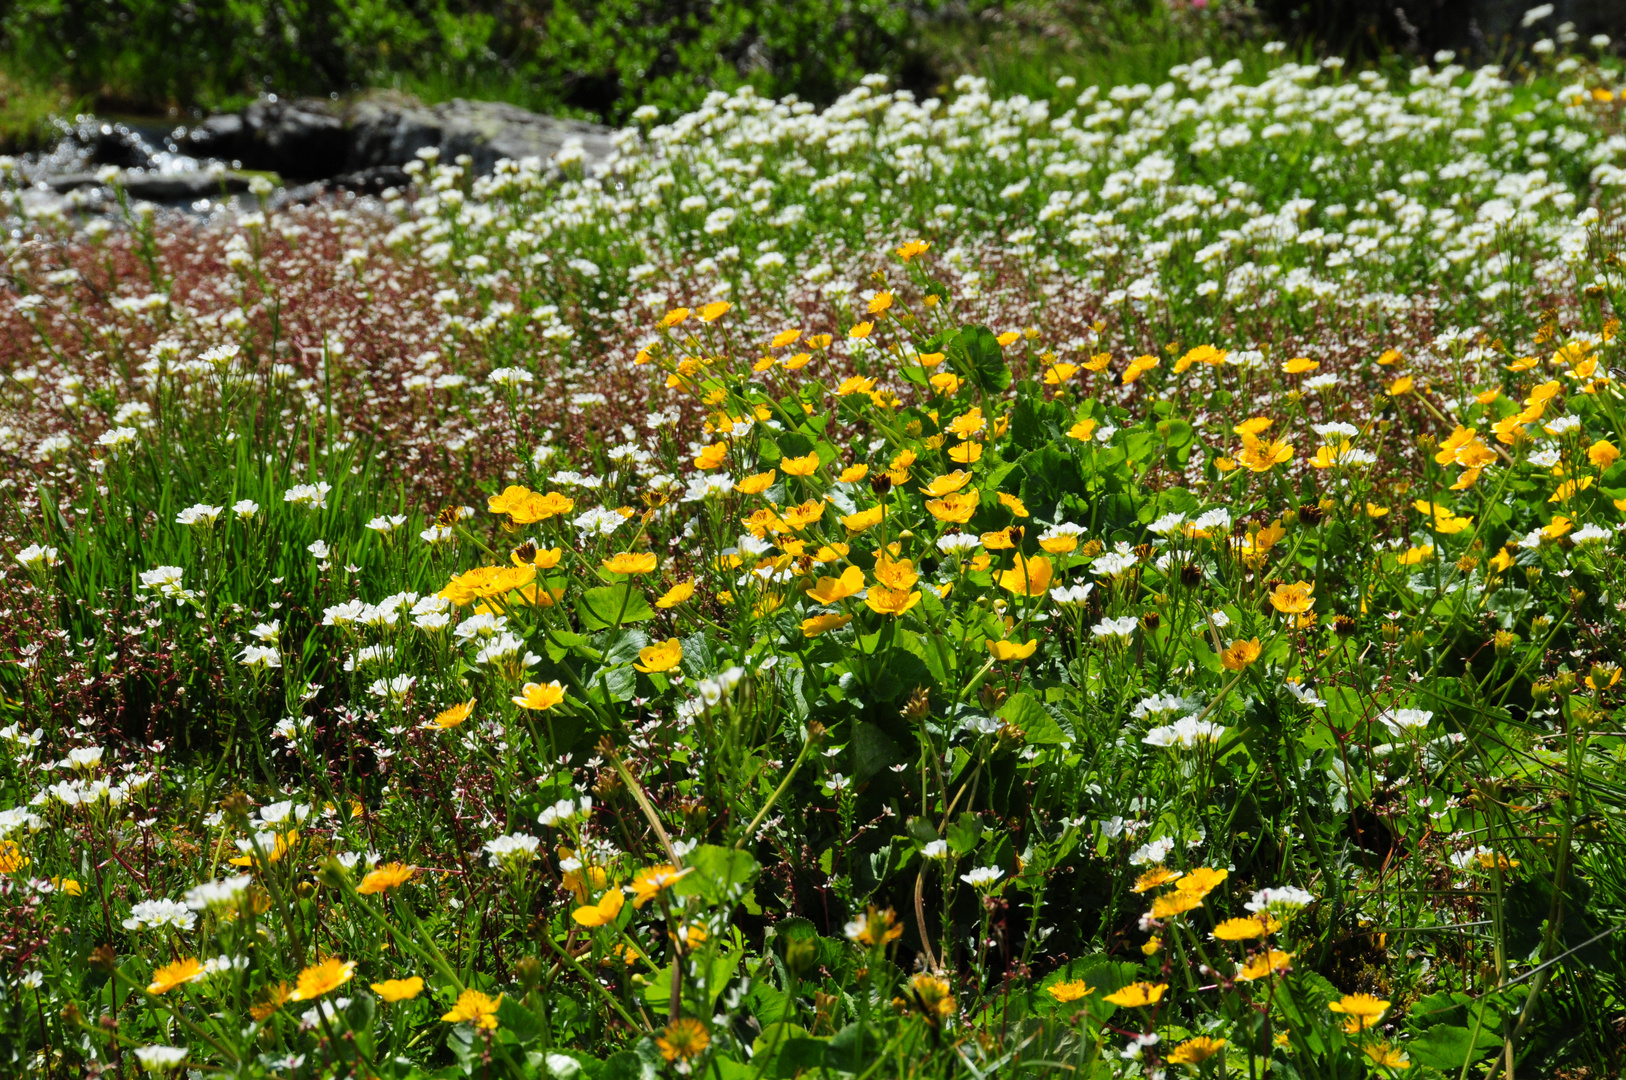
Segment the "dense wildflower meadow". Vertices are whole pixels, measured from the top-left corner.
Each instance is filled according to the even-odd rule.
[[[1437,61],[1405,74],[1275,59],[1262,70],[1198,61],[1151,85],[1001,100],[967,77],[943,100],[917,100],[874,77],[827,109],[740,92],[675,118],[642,111],[610,161],[505,162],[488,178],[426,152],[409,189],[374,199],[188,217],[129,203],[111,220],[35,211],[12,189],[0,310],[0,608],[0,1073],[47,1076],[762,1078],[935,1076],[1618,1076],[1626,1033],[1626,734],[1621,731],[1626,485],[1619,225],[1626,170],[1617,75],[1577,52],[1528,80]]]

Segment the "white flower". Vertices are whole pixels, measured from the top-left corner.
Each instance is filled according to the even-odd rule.
[[[369,692],[383,700],[392,701],[398,701],[403,700],[415,684],[417,678],[404,674],[388,679],[377,679],[369,686]]]
[[[538,816],[539,823],[545,826],[558,827],[569,823],[579,817],[584,817],[590,813],[592,805],[592,798],[584,796],[578,803],[569,799],[560,800],[551,806],[544,809]]]
[[[1295,682],[1288,682],[1284,684],[1285,688],[1298,702],[1313,708],[1325,708],[1326,702],[1318,696],[1313,689],[1306,688]]]
[[[508,367],[494,369],[487,378],[490,383],[509,389],[516,389],[520,386],[534,381],[532,374],[524,369]]]
[[[1613,533],[1593,523],[1589,523],[1569,535],[1570,540],[1577,545],[1609,539]]]
[[[17,562],[24,567],[32,570],[41,566],[50,567],[58,564],[58,549],[54,547],[45,547],[35,544],[21,550],[15,557]]]
[[[1003,869],[993,866],[975,868],[968,873],[960,876],[962,881],[978,889],[988,889],[1003,876]]]
[[[977,535],[957,532],[947,534],[937,539],[936,546],[942,554],[956,554],[966,552],[979,547],[981,542]]]
[[[234,503],[232,507],[233,512],[240,518],[249,519],[253,518],[261,509],[259,505],[251,500],[244,499]]]
[[[327,508],[327,497],[331,490],[331,485],[322,482],[314,485],[306,484],[296,485],[285,492],[284,502],[314,510]]]
[[[188,891],[183,898],[185,904],[189,909],[196,911],[233,906],[245,894],[253,879],[251,875],[240,875],[224,879],[205,882]]]
[[[1410,731],[1416,731],[1426,727],[1434,715],[1431,711],[1412,709],[1387,710],[1376,719],[1392,733],[1398,736]]]
[[[1253,893],[1251,899],[1244,907],[1251,912],[1292,910],[1303,907],[1314,902],[1316,896],[1303,889],[1291,885],[1259,890]]]
[[[171,928],[188,931],[196,924],[196,916],[185,904],[167,899],[156,899],[134,905],[131,916],[121,921],[124,928],[134,931],[149,929]]]
[[[316,559],[320,561],[328,559],[330,552],[327,544],[321,538],[307,546],[307,551]]]
[[[946,841],[939,839],[928,842],[922,849],[922,855],[926,858],[939,861],[947,858],[949,854],[949,849]]]
[[[538,838],[527,834],[516,833],[501,835],[486,843],[482,849],[489,855],[491,865],[496,867],[521,865],[534,858],[540,842]]]
[[[1173,838],[1164,837],[1150,842],[1144,845],[1131,854],[1129,859],[1130,865],[1143,866],[1155,865],[1162,863],[1174,846]]]
[[[200,525],[206,527],[212,526],[223,512],[225,507],[199,503],[179,512],[176,519],[177,524],[185,526]]]
[[[1155,535],[1165,536],[1180,529],[1185,520],[1185,513],[1174,512],[1163,515],[1146,528]],[[1098,566],[1101,560],[1097,560]]]
[[[151,1045],[137,1048],[133,1051],[136,1057],[143,1067],[152,1072],[167,1072],[175,1070],[187,1059],[189,1052],[187,1048],[164,1045]]]
[[[138,437],[138,433],[136,429],[129,427],[117,427],[102,433],[97,439],[97,444],[115,452],[127,445],[134,443]]]
[[[1556,465],[1561,458],[1561,452],[1556,448],[1550,448],[1530,454],[1528,460],[1530,464],[1539,468],[1549,469]]]
[[[1094,588],[1094,583],[1083,583],[1070,586],[1058,586],[1051,589],[1049,594],[1052,600],[1059,605],[1066,606],[1082,606]]]
[[[1103,638],[1121,638],[1126,639],[1132,636],[1139,624],[1137,618],[1133,616],[1124,616],[1116,619],[1106,618],[1092,628],[1092,632],[1095,636]]]
[[[1126,572],[1139,562],[1137,558],[1133,553],[1108,552],[1094,559],[1092,567],[1099,576],[1116,577]]]
[[[103,748],[98,746],[79,748],[70,750],[66,759],[60,764],[65,768],[70,768],[80,771],[89,771],[99,764],[103,756]]]
[[[378,533],[388,535],[403,526],[407,519],[405,515],[392,515],[390,516],[377,516],[367,522],[365,527]]]
[[[1176,720],[1173,724],[1151,729],[1142,741],[1149,745],[1167,748],[1173,747],[1190,748],[1203,743],[1217,742],[1225,730],[1224,726],[1211,721],[1199,720],[1193,716],[1186,716]]]
[[[259,670],[282,667],[280,653],[277,647],[248,644],[238,656],[245,666]]]

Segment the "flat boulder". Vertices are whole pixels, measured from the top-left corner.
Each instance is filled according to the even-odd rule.
[[[414,160],[419,149],[437,147],[444,161],[468,154],[475,174],[490,174],[499,159],[541,158],[546,163],[568,145],[578,145],[588,167],[610,155],[612,129],[597,124],[542,115],[510,104],[457,99],[430,107],[395,95],[377,95],[354,102],[346,111],[350,155],[346,165],[352,170],[388,165],[402,166]]]

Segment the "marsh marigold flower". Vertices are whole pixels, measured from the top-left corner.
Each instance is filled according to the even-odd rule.
[[[1274,973],[1285,970],[1292,958],[1293,954],[1278,950],[1266,949],[1250,957],[1236,975],[1237,979],[1243,981],[1253,981],[1265,978]]]
[[[1170,1052],[1166,1060],[1171,1064],[1194,1065],[1200,1064],[1216,1054],[1227,1044],[1222,1038],[1217,1040],[1206,1036],[1197,1036],[1181,1043]]]
[[[1111,994],[1105,996],[1103,1000],[1116,1006],[1128,1008],[1142,1007],[1159,1002],[1168,988],[1168,984],[1157,984],[1141,981],[1136,981]]]
[[[701,308],[699,314],[701,319],[708,323],[715,321],[731,310],[732,306],[728,301],[716,301],[705,305]]]
[[[851,616],[835,614],[821,614],[804,619],[801,624],[801,630],[805,637],[811,638],[847,625],[851,620]]]
[[[469,719],[476,704],[476,700],[472,699],[466,702],[452,706],[436,714],[429,723],[433,726],[442,729],[449,729],[457,727]]]
[[[998,585],[1006,591],[1019,596],[1041,596],[1048,592],[1053,576],[1053,566],[1050,560],[1042,555],[1024,558],[1019,552],[1014,558],[1014,567],[999,574]],[[984,536],[984,546],[993,549]]]
[[[877,584],[868,589],[865,599],[865,605],[878,614],[900,617],[911,609],[920,601],[922,595],[919,591],[911,592]]]
[[[1284,583],[1276,586],[1270,595],[1270,602],[1277,611],[1286,614],[1301,614],[1310,610],[1315,605],[1314,584],[1300,581],[1292,584]]]
[[[575,922],[585,927],[596,927],[608,925],[616,920],[624,906],[624,896],[619,888],[612,888],[604,893],[597,903],[584,905],[572,911],[572,917]]]
[[[366,875],[356,891],[364,896],[389,891],[409,882],[417,873],[416,867],[397,862],[392,862],[380,866]]]
[[[656,1046],[663,1058],[669,1063],[688,1062],[699,1056],[709,1046],[710,1037],[703,1024],[695,1018],[685,1017],[670,1022],[656,1040]]]
[[[1094,993],[1095,988],[1089,987],[1083,979],[1055,983],[1047,988],[1047,993],[1056,1001],[1064,1004],[1080,1000]]]
[[[298,977],[296,987],[290,1000],[306,1001],[321,997],[352,979],[356,963],[335,958],[327,958],[302,970]]]
[[[1216,925],[1211,935],[1214,940],[1225,941],[1239,941],[1257,938],[1276,931],[1281,926],[1280,921],[1270,916],[1252,916],[1224,920]]]
[[[682,643],[676,638],[670,638],[663,642],[648,646],[640,650],[638,662],[633,665],[639,671],[650,674],[666,672],[678,666],[683,656]]]
[[[689,873],[692,868],[677,869],[673,864],[660,864],[641,869],[635,874],[632,883],[634,894],[634,907],[640,909]]]
[[[1245,640],[1239,639],[1231,643],[1220,656],[1222,666],[1227,670],[1239,672],[1249,666],[1257,660],[1261,652],[1261,644],[1257,638]]]
[[[553,708],[563,702],[565,696],[562,684],[557,681],[544,684],[530,683],[525,684],[520,695],[513,696],[511,700],[522,708],[534,711],[542,711]]]
[[[420,995],[424,987],[424,980],[420,977],[414,976],[404,979],[392,979],[370,984],[370,989],[385,1002],[389,1003],[414,999]]]
[[[862,591],[864,586],[864,574],[858,566],[850,566],[838,577],[820,577],[815,585],[808,590],[808,596],[822,605],[831,606]]]
[[[466,989],[460,995],[452,1009],[442,1016],[442,1021],[455,1023],[460,1022],[472,1023],[477,1029],[494,1030],[499,1026],[496,1014],[502,1000],[502,994],[494,998],[471,989]]]
[[[1006,640],[996,640],[990,639],[987,643],[988,649],[995,659],[1001,662],[1018,661],[1025,660],[1033,655],[1038,645],[1037,640],[1031,640],[1024,643],[1018,643]]]
[[[657,556],[651,552],[635,553],[621,552],[603,561],[602,565],[604,569],[612,573],[622,575],[641,575],[653,572],[657,566]]]
[[[888,944],[901,938],[903,932],[901,923],[892,907],[882,909],[870,904],[866,910],[845,924],[844,932],[848,939],[868,947],[875,947]]]
[[[696,586],[692,580],[674,585],[654,602],[656,607],[663,610],[672,608],[688,600],[693,594]]]
[[[192,981],[204,974],[204,970],[197,958],[186,958],[158,968],[154,973],[153,980],[147,988],[148,993],[158,995],[164,994],[176,987]]]
[[[1340,1001],[1329,1003],[1329,1011],[1346,1016],[1345,1027],[1346,1033],[1355,1034],[1374,1026],[1382,1017],[1390,1006],[1390,1002],[1367,994],[1353,994],[1344,996]]]
[[[810,476],[817,472],[820,465],[819,455],[813,452],[801,457],[791,458],[782,458],[780,466],[786,475],[803,477]]]

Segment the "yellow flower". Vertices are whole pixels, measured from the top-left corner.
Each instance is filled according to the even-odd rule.
[[[866,313],[873,314],[881,314],[888,310],[893,304],[893,296],[891,292],[883,290],[877,293],[869,302]]]
[[[742,479],[736,485],[736,490],[748,495],[759,494],[772,486],[776,478],[776,470],[770,470],[765,473],[757,474]]]
[[[1054,1000],[1064,1004],[1079,1000],[1094,993],[1095,988],[1089,987],[1083,979],[1054,984],[1046,989]]]
[[[1179,878],[1176,887],[1178,891],[1194,895],[1200,898],[1205,897],[1228,877],[1228,870],[1200,867]]]
[[[1067,433],[1069,437],[1082,442],[1088,442],[1092,437],[1097,426],[1097,421],[1092,418],[1088,418],[1072,425]]]
[[[608,925],[616,920],[624,905],[624,896],[618,887],[607,890],[596,904],[588,904],[578,908],[572,912],[572,917],[575,922],[585,927],[596,927]]]
[[[1390,508],[1376,505],[1370,502],[1365,502],[1365,511],[1368,516],[1375,519],[1383,517],[1390,513]]]
[[[1220,658],[1223,667],[1227,670],[1240,672],[1257,660],[1261,652],[1261,644],[1257,638],[1245,640],[1238,639],[1225,649]]]
[[[1013,569],[1001,572],[998,579],[999,586],[1006,591],[1019,596],[1039,597],[1048,592],[1053,576],[1053,566],[1048,558],[1042,555],[1025,558],[1019,553],[1015,555]],[[984,546],[989,546],[984,537]]]
[[[1308,611],[1315,605],[1314,584],[1300,581],[1292,584],[1283,583],[1275,588],[1270,596],[1270,602],[1275,609],[1284,614],[1300,614]]]
[[[409,882],[417,872],[416,867],[397,862],[391,862],[380,866],[366,875],[356,891],[364,896],[389,891]]]
[[[1183,1042],[1171,1051],[1166,1060],[1171,1064],[1196,1065],[1200,1064],[1216,1054],[1227,1044],[1222,1038],[1217,1040],[1206,1036],[1197,1036]]]
[[[670,328],[680,324],[686,320],[690,313],[687,307],[678,307],[669,311],[660,321],[661,328]]]
[[[710,1043],[710,1037],[701,1021],[691,1017],[685,1017],[670,1022],[656,1040],[656,1045],[663,1058],[669,1063],[690,1061],[699,1056]]]
[[[1155,899],[1151,911],[1152,918],[1166,919],[1195,909],[1203,905],[1203,894],[1182,891],[1177,888]]]
[[[900,617],[911,609],[920,601],[922,595],[919,591],[911,592],[878,584],[870,587],[866,595],[865,605],[878,614]]]
[[[513,696],[511,700],[524,709],[535,711],[542,711],[556,707],[564,700],[565,695],[561,683],[556,681],[545,684],[529,683],[525,684],[520,695]]]
[[[147,988],[148,993],[158,995],[163,994],[176,987],[194,980],[204,974],[204,969],[196,958],[186,958],[161,967],[154,972],[153,981]]]
[[[414,976],[406,979],[392,979],[370,984],[370,989],[384,1001],[388,1003],[414,999],[420,995],[424,987],[424,980],[420,977]]]
[[[1282,364],[1283,371],[1289,374],[1301,374],[1317,370],[1320,366],[1319,362],[1302,357],[1297,357],[1288,360]]]
[[[638,662],[633,665],[639,671],[652,674],[669,671],[678,666],[683,656],[683,646],[677,638],[671,638],[663,642],[648,646],[640,650]]]
[[[946,354],[941,352],[917,354],[916,360],[926,369],[933,369],[940,365],[946,358]]]
[[[800,339],[802,331],[798,328],[792,328],[780,332],[771,340],[770,347],[777,348],[784,347],[793,344]]]
[[[343,961],[336,958],[327,958],[301,971],[298,977],[296,988],[291,996],[291,1000],[305,1001],[320,997],[344,984],[352,978],[356,964],[352,961]]]
[[[874,905],[870,905],[845,926],[845,934],[850,940],[868,947],[884,946],[901,938],[903,930],[894,908],[881,909]]]
[[[863,590],[864,584],[864,574],[858,566],[850,566],[838,577],[823,576],[808,592],[808,596],[825,606],[831,606]]]
[[[7,874],[12,874],[30,865],[31,861],[21,850],[14,840],[0,840],[0,873]]]
[[[1077,548],[1078,540],[1075,535],[1064,533],[1055,536],[1039,539],[1039,545],[1043,551],[1052,554],[1066,554]]]
[[[499,1026],[496,1014],[502,1000],[502,994],[494,998],[471,989],[466,989],[460,995],[452,1009],[441,1017],[444,1022],[468,1022],[481,1029],[494,1030]]]
[[[612,573],[624,575],[641,575],[653,572],[657,566],[657,557],[652,553],[635,553],[621,552],[603,561],[602,565],[604,569]]]
[[[1251,957],[1236,974],[1237,979],[1243,981],[1253,981],[1267,977],[1273,973],[1284,970],[1292,958],[1292,954],[1277,950],[1267,949]]]
[[[820,465],[820,459],[815,451],[802,457],[781,459],[780,466],[787,476],[812,476],[818,469]]]
[[[906,263],[926,252],[931,246],[931,242],[920,240],[916,240],[905,243],[894,250],[897,256]]]
[[[1221,366],[1225,361],[1229,353],[1206,344],[1192,348],[1182,355],[1176,363],[1173,370],[1177,374],[1182,374],[1195,363],[1202,363],[1209,366]]]
[[[729,448],[726,443],[716,443],[704,447],[694,458],[694,465],[701,470],[713,470],[718,468],[726,462]]]
[[[801,624],[801,630],[805,637],[812,638],[832,630],[838,629],[848,624],[851,620],[851,616],[836,614],[821,614],[804,619]]]
[[[856,483],[861,481],[867,476],[869,469],[868,464],[860,463],[845,468],[838,476],[839,481],[845,483]]]
[[[1224,920],[1216,925],[1211,935],[1215,940],[1226,941],[1236,941],[1253,939],[1276,931],[1281,926],[1280,921],[1271,916],[1250,916]]]
[[[940,372],[931,376],[929,382],[932,387],[942,393],[951,396],[957,393],[963,382],[958,376],[950,372]]]
[[[76,879],[64,877],[51,877],[51,883],[67,895],[80,896],[84,893],[81,885]]]
[[[1020,336],[1016,331],[1007,331],[997,336],[996,340],[1002,347],[1006,347],[1017,341]]]
[[[1244,448],[1237,454],[1237,460],[1254,472],[1266,472],[1276,465],[1290,461],[1294,455],[1294,449],[1291,443],[1281,440],[1274,441],[1257,439],[1251,436],[1244,436]]]
[[[732,306],[728,301],[716,301],[705,305],[700,310],[700,318],[707,323],[714,322],[728,312]]]
[[[1620,452],[1609,440],[1599,440],[1591,445],[1587,452],[1589,460],[1593,466],[1601,470],[1607,470],[1620,456]]]
[[[922,486],[920,490],[923,494],[938,498],[952,494],[962,489],[972,479],[971,474],[963,470],[957,470],[938,476],[929,483]]]
[[[1385,1043],[1379,1042],[1364,1046],[1363,1051],[1370,1060],[1378,1066],[1400,1070],[1408,1069],[1410,1065],[1409,1056],[1397,1048]]]
[[[1168,984],[1154,984],[1142,981],[1133,982],[1112,994],[1105,996],[1103,1000],[1114,1005],[1127,1008],[1141,1007],[1159,1002],[1168,988]]]
[[[857,324],[849,329],[847,336],[851,339],[858,340],[862,340],[868,338],[874,329],[874,321],[865,321]]]
[[[671,864],[660,864],[638,870],[631,883],[635,894],[634,907],[639,909],[688,874],[692,868],[679,870]]]
[[[476,702],[473,698],[467,702],[452,706],[438,713],[430,722],[433,726],[444,730],[454,728],[465,722],[472,715]]]
[[[675,585],[654,602],[656,607],[664,610],[672,608],[688,600],[693,594],[696,586],[692,580]]]
[[[950,449],[948,455],[951,460],[959,464],[971,464],[980,460],[983,452],[983,444],[979,442],[965,442]]]
[[[884,509],[882,505],[878,505],[855,513],[839,519],[848,533],[855,534],[863,531],[879,523],[883,519]]]
[[[1414,380],[1409,376],[1401,376],[1389,385],[1387,392],[1390,397],[1398,397],[1412,391],[1414,387]]]
[[[1573,529],[1573,522],[1567,517],[1560,515],[1554,517],[1550,523],[1541,529],[1543,538],[1549,540],[1557,540]]]
[[[1272,418],[1260,416],[1248,419],[1234,426],[1232,430],[1236,434],[1245,438],[1258,436],[1271,427],[1274,422]]]
[[[1013,515],[1018,518],[1026,518],[1030,516],[1025,504],[1019,497],[1003,492],[998,492],[999,503],[1004,507],[1010,510]]]
[[[1140,894],[1179,878],[1178,872],[1162,866],[1156,866],[1138,876],[1132,891]]]
[[[959,492],[941,499],[928,500],[924,505],[935,520],[950,524],[967,524],[978,507],[979,499],[978,493],[974,488],[968,491]]]
[[[995,659],[1002,662],[1017,661],[1025,660],[1033,655],[1037,647],[1037,640],[1031,640],[1024,643],[1016,643],[1006,640],[995,640],[989,639],[987,643],[987,647]]]
[[[1389,1002],[1364,993],[1360,994],[1345,995],[1340,1001],[1328,1004],[1329,1011],[1346,1016],[1345,1029],[1351,1035],[1375,1026],[1390,1006]]]

